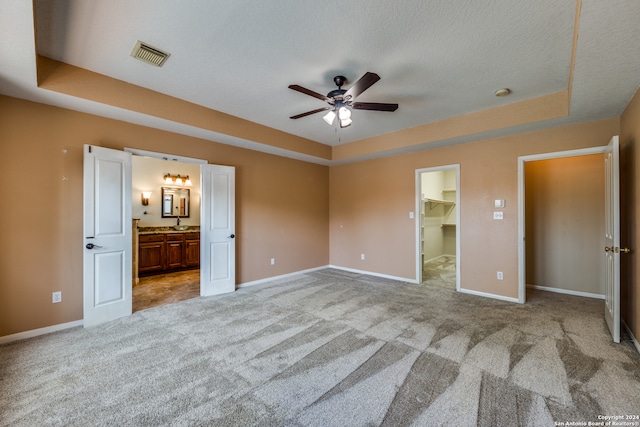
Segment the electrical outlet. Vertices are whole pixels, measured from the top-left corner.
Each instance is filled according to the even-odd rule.
[[[52,303],[60,303],[62,300],[61,291],[57,291],[52,293]]]
[[[275,265],[275,258],[271,258],[270,263],[271,265]]]
[[[499,280],[503,280],[503,272],[499,271],[497,273],[497,279]]]
[[[363,252],[360,257],[361,257],[361,260],[365,260],[365,255]]]

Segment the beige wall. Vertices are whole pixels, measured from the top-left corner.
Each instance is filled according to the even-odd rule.
[[[329,168],[322,166],[215,143],[194,138],[12,98],[0,95],[0,162],[3,175],[12,177],[11,185],[16,195],[11,208],[0,209],[0,223],[3,227],[0,249],[0,336],[82,319],[82,144],[93,144],[116,149],[127,147],[204,159],[215,164],[236,166],[237,282],[242,283],[328,264],[329,256],[328,236]],[[63,303],[51,304],[52,291],[62,291]],[[269,266],[270,257],[278,259],[275,266]]]
[[[461,167],[459,228],[461,234],[462,288],[514,298],[517,294],[517,156],[604,145],[621,127],[617,118],[418,152],[410,154],[341,165],[329,168],[76,112],[0,96],[0,161],[5,174],[20,177],[13,185],[18,195],[14,203],[19,209],[0,211],[0,223],[5,224],[0,252],[0,336],[82,319],[82,144],[89,143],[117,149],[128,147],[205,159],[212,163],[236,166],[237,179],[238,283],[245,282],[329,264],[411,279],[416,277],[416,236],[414,220],[408,217],[415,208],[415,169],[460,163]],[[637,95],[622,116],[623,153],[634,160],[627,163],[626,202],[626,232],[635,243],[635,165],[639,162],[634,140],[640,132],[640,102]],[[636,254],[626,266],[625,319],[638,332],[640,327],[636,312],[640,306],[635,274]],[[493,199],[506,199],[503,222],[492,220]],[[51,305],[51,291],[63,290],[63,303]],[[504,281],[496,281],[497,270],[504,271]],[[270,257],[278,259],[275,266],[269,266]],[[360,253],[366,253],[366,260],[360,261]]]
[[[415,280],[416,266],[416,234],[414,220],[409,219],[409,213],[415,209],[415,169],[460,163],[460,190],[461,200],[458,221],[461,238],[461,286],[466,289],[514,298],[518,295],[517,160],[519,156],[606,145],[611,136],[620,133],[619,120],[615,118],[606,120],[475,142],[414,153],[331,167],[330,173],[330,258],[333,265],[367,271]],[[494,199],[505,199],[504,220],[496,221],[492,219]],[[496,280],[496,271],[504,272],[504,281]],[[366,253],[366,260],[360,260],[359,253]]]
[[[621,246],[631,248],[632,253],[628,255],[621,255],[621,298],[622,318],[632,331],[637,340],[640,339],[640,287],[638,273],[638,266],[640,262],[640,248],[637,243],[640,237],[637,224],[638,212],[637,203],[640,199],[640,187],[637,183],[640,166],[640,152],[637,147],[640,142],[640,91],[637,91],[620,118],[621,126],[620,138],[621,148],[621,172],[620,176],[621,196]]]
[[[604,295],[604,269],[603,258],[604,236],[604,158],[602,154],[527,162],[525,166],[526,246],[526,264],[527,284],[595,294]]]

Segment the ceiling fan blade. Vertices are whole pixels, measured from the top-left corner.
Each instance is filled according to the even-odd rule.
[[[330,99],[326,96],[298,85],[288,85],[289,88],[297,91],[310,96],[320,99],[324,101],[329,101]]]
[[[379,75],[374,73],[368,72],[357,81],[348,89],[344,96],[347,101],[354,99],[380,79]]]
[[[360,102],[356,102],[352,104],[352,109],[365,110],[387,111],[391,112],[397,110],[399,104],[385,103],[378,103]]]
[[[303,113],[296,115],[290,117],[290,119],[296,119],[310,115],[323,111],[331,109],[331,107],[324,107],[322,108],[321,108]]]

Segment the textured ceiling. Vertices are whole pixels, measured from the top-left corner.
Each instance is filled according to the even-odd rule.
[[[36,42],[40,55],[156,91],[314,141],[333,146],[393,132],[566,90],[571,79],[577,4],[575,0],[493,1],[450,0],[356,1],[283,1],[271,2],[243,0],[196,1],[154,0],[36,0],[37,40],[29,26],[30,0],[0,0],[0,66],[0,92],[12,95],[238,145],[232,135],[222,135],[155,120],[141,115],[45,92],[35,87],[34,52],[26,56],[21,49]],[[619,116],[640,83],[640,33],[635,29],[640,16],[637,0],[585,0],[581,1],[570,116],[530,126],[526,129]],[[323,101],[286,88],[294,83],[324,94],[335,88],[332,79],[337,73],[346,76],[350,85],[367,71],[376,72],[382,79],[357,98],[363,102],[392,102],[401,105],[396,112],[353,111],[353,126],[342,130],[326,125],[320,113],[293,121],[289,116],[325,106]],[[128,56],[137,39],[171,53],[164,67],[156,68]],[[493,92],[507,86],[514,92],[508,97],[496,98]]]

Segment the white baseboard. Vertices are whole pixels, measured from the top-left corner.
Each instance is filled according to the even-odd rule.
[[[585,292],[562,289],[558,288],[541,286],[535,285],[527,285],[527,289],[528,288],[546,291],[577,296],[598,299],[605,299],[605,295]]]
[[[300,274],[302,274],[317,271],[322,269],[329,268],[329,265],[322,266],[313,268],[294,272],[276,276],[272,276],[267,278],[257,280],[243,283],[237,285],[236,288],[237,289],[254,286],[269,282],[286,278]]]
[[[505,296],[494,294],[483,292],[471,290],[461,288],[459,291],[460,293],[464,293],[483,297],[490,298],[503,301],[519,303],[518,298],[507,297]]]
[[[378,273],[350,268],[333,265],[330,265],[327,267],[341,270],[360,274],[364,274],[372,276],[390,279],[414,284],[418,284],[414,277],[410,279],[408,278],[395,276]]]
[[[37,329],[26,331],[10,335],[0,337],[0,345],[7,343],[21,340],[47,334],[58,331],[75,327],[79,326],[83,326],[84,322],[83,320],[79,320],[75,321],[54,325]]]
[[[640,344],[636,338],[631,330],[625,322],[621,320],[621,323],[625,329],[629,336],[636,350],[640,353]]]

